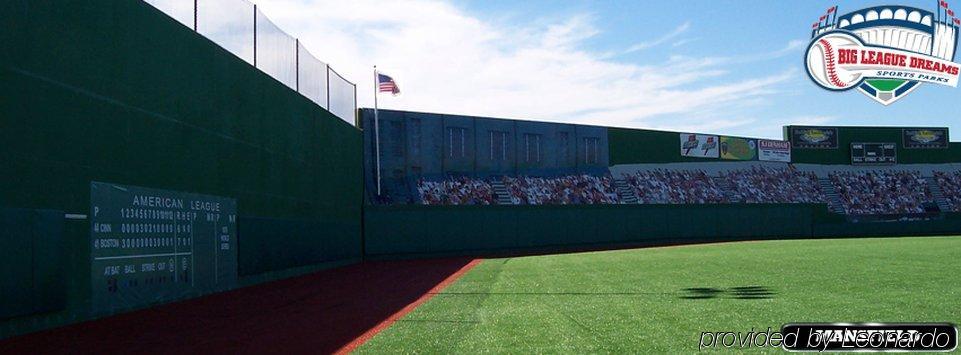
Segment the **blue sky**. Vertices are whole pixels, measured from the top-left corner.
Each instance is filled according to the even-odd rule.
[[[375,64],[396,78],[403,92],[399,97],[381,97],[381,107],[604,125],[771,137],[780,137],[781,124],[949,126],[954,140],[961,139],[961,89],[927,84],[891,106],[883,106],[856,92],[832,93],[816,87],[805,75],[802,58],[811,25],[830,6],[839,5],[841,14],[865,7],[890,4],[876,1],[530,1],[485,0],[431,1],[359,1],[265,0],[257,2],[269,17],[358,85],[360,106],[372,106],[371,66]],[[937,2],[903,0],[898,3],[934,10]]]

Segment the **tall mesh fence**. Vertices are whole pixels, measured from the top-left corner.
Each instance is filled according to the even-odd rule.
[[[196,0],[196,20],[195,27],[198,32],[230,52],[253,65],[255,58],[255,5],[243,0]]]
[[[297,58],[298,52],[296,39],[288,35],[273,23],[261,12],[257,10],[256,15],[257,28],[256,33],[256,66],[263,71],[292,89],[297,90]]]
[[[345,79],[333,70],[329,70],[329,105],[328,110],[335,115],[343,119],[353,121],[356,110],[355,85]]]
[[[298,76],[298,91],[304,96],[326,108],[329,107],[328,102],[328,75],[329,69],[327,64],[314,57],[302,44],[298,43],[298,59],[299,61],[297,74]]]
[[[160,10],[184,25],[194,30],[245,61],[349,123],[356,124],[356,85],[347,80],[313,55],[295,38],[287,34],[258,9],[256,5],[245,0],[143,0],[147,3]]]
[[[194,28],[195,19],[194,18],[195,0],[145,0],[145,2],[162,11],[186,26],[192,28]]]

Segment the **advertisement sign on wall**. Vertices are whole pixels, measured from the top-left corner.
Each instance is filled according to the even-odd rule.
[[[755,140],[749,139],[730,137],[720,136],[720,156],[722,159],[733,160],[754,160],[757,155],[757,144]]]
[[[763,140],[758,140],[758,156],[759,160],[764,161],[791,162],[791,143],[787,141]]]
[[[681,156],[701,158],[719,158],[718,140],[718,136],[684,133],[680,133],[680,152]]]

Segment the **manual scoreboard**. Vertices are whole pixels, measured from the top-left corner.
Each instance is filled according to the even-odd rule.
[[[108,313],[119,310],[139,307],[234,288],[237,282],[237,231],[236,200],[223,197],[105,183],[91,182],[91,281],[92,301],[95,311]]]
[[[851,143],[851,163],[854,165],[892,165],[897,163],[897,152],[896,143]]]

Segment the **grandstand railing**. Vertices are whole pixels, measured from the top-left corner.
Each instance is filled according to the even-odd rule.
[[[245,0],[143,0],[188,27],[309,99],[350,124],[357,125],[356,86],[309,52],[300,41],[284,32],[259,10],[256,5]]]

